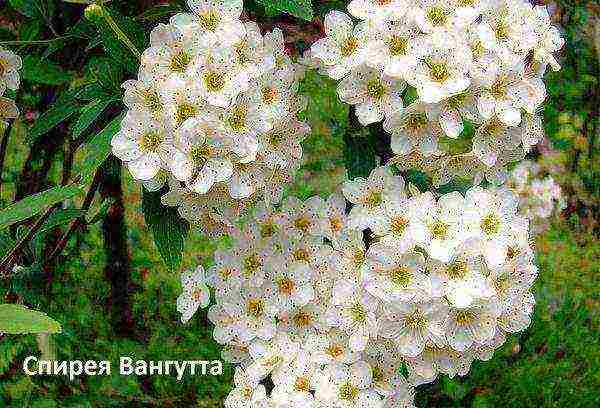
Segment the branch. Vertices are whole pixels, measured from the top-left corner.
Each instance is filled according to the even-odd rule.
[[[48,263],[52,261],[63,251],[74,232],[82,225],[84,217],[83,215],[73,220],[68,229],[57,244],[55,248],[49,256],[46,262]],[[101,173],[99,169],[95,175],[92,183],[87,193],[82,206],[82,210],[84,214],[89,210],[96,192],[99,186],[101,178]]]
[[[8,126],[4,130],[1,142],[0,143],[0,199],[1,197],[2,175],[4,163],[5,158],[8,146],[9,137],[12,131],[12,127],[13,121],[8,122]]]
[[[12,250],[4,257],[0,263],[0,275],[7,274],[9,270],[12,266],[15,260],[19,255],[25,246],[36,234],[45,223],[49,217],[55,210],[57,206],[49,206],[45,211],[37,220],[24,237],[22,237]]]

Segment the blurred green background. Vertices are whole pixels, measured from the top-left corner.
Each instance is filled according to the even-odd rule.
[[[598,109],[600,104],[598,80],[599,6],[597,2],[564,0],[551,4],[557,21],[562,27],[567,43],[560,59],[563,69],[546,77],[549,95],[544,111],[547,140],[531,155],[561,184],[569,204],[560,215],[548,220],[548,229],[535,239],[541,274],[534,289],[537,302],[533,323],[523,334],[511,336],[490,362],[475,362],[468,377],[442,380],[417,389],[417,407],[600,407],[599,286],[600,254],[598,214],[600,195],[598,148]],[[22,303],[49,314],[63,325],[64,334],[52,336],[49,343],[40,345],[43,352],[60,360],[112,360],[112,376],[80,377],[72,381],[62,377],[29,377],[22,374],[23,357],[41,353],[35,336],[0,336],[0,407],[219,407],[231,384],[232,368],[227,366],[223,377],[185,376],[182,381],[166,376],[139,377],[118,375],[116,364],[120,355],[145,360],[211,360],[220,358],[220,348],[214,343],[205,313],[200,311],[187,325],[180,324],[174,301],[180,293],[179,276],[164,268],[141,213],[141,189],[124,170],[122,179],[130,273],[128,330],[112,325],[110,287],[104,268],[112,260],[106,258],[101,223],[90,225],[85,233],[78,233],[55,268],[51,280],[37,268],[25,269],[18,278],[0,279],[0,290],[5,302]],[[345,177],[343,136],[348,124],[348,108],[338,102],[333,82],[311,73],[301,85],[310,102],[305,116],[314,130],[304,144],[304,165],[287,193],[302,197],[330,194]],[[42,88],[25,82],[18,101],[25,115],[13,128],[0,199],[0,207],[13,200],[20,173],[31,147],[24,143],[28,129],[40,109]],[[264,27],[282,26],[296,53],[311,43],[315,25],[302,29],[304,23],[274,16],[252,3],[249,9]],[[4,38],[31,39],[29,21],[8,5],[0,6],[0,24]],[[183,266],[210,265],[210,251],[220,244],[206,242],[199,233],[192,233],[185,246]],[[58,183],[61,177],[61,151],[49,168],[47,184]],[[340,1],[315,1],[316,14],[345,5]],[[51,237],[42,234],[28,250],[35,252]],[[15,51],[29,52],[24,47]]]

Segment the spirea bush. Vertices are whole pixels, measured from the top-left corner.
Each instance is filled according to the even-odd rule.
[[[140,54],[139,73],[123,83],[125,112],[112,133],[111,150],[149,194],[161,195],[158,207],[145,204],[146,218],[163,250],[174,242],[172,211],[208,237],[230,236],[231,246],[214,251],[214,265],[184,272],[181,277],[183,291],[176,304],[183,323],[192,319],[198,308],[207,308],[215,340],[223,346],[223,358],[237,365],[232,391],[224,402],[226,408],[291,407],[373,408],[414,406],[415,387],[446,376],[467,375],[474,360],[489,360],[508,335],[528,328],[536,301],[530,290],[538,273],[530,240],[529,217],[546,214],[559,195],[551,181],[524,186],[525,168],[518,167],[507,185],[508,165],[519,160],[544,137],[540,109],[547,95],[543,79],[547,68],[560,69],[554,55],[564,44],[546,9],[523,0],[352,0],[346,12],[333,10],[324,17],[324,37],[317,40],[300,60],[288,56],[282,32],[278,28],[263,34],[257,24],[242,17],[242,0],[188,0],[190,11],[179,13],[152,29],[149,47]],[[363,127],[378,123],[390,135],[392,158],[373,169],[368,176],[345,181],[328,199],[284,197],[285,188],[301,164],[303,140],[311,130],[300,117],[306,103],[297,90],[308,69],[314,69],[338,82],[339,99],[353,107],[351,111]],[[20,59],[3,50],[0,54],[0,90],[17,88]],[[136,55],[135,46],[102,5],[89,6],[86,17],[107,23],[122,43]],[[421,191],[399,174],[409,169],[422,171],[434,181],[430,191]],[[469,178],[474,185],[465,192],[438,193],[435,188],[460,176]],[[528,187],[544,201],[536,209],[518,210]],[[3,97],[1,119],[16,117],[15,104]]]

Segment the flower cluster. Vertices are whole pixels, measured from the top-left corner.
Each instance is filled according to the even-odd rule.
[[[517,214],[518,197],[505,187],[486,190],[475,186],[464,195],[454,192],[435,198],[431,192],[408,194],[402,177],[393,175],[389,167],[378,167],[366,179],[360,178],[344,183],[341,194],[335,194],[324,200],[316,196],[304,202],[290,197],[276,210],[263,205],[243,228],[234,228],[232,249],[215,251],[214,264],[203,277],[203,270],[183,276],[185,290],[177,304],[186,322],[198,307],[207,303],[209,286],[214,290],[216,303],[209,308],[208,317],[215,324],[214,339],[225,347],[224,357],[240,366],[235,375],[235,387],[225,402],[226,408],[257,407],[411,407],[416,385],[432,381],[441,373],[451,376],[467,374],[474,359],[487,360],[505,340],[505,334],[524,330],[529,324],[534,302],[530,289],[537,273],[529,243],[528,221]],[[262,382],[269,376],[274,387],[269,396]],[[402,375],[401,366],[408,367],[408,375]],[[346,200],[353,205],[347,214]]]
[[[566,204],[559,185],[555,181],[552,176],[542,177],[542,167],[535,162],[525,161],[515,167],[510,174],[507,185],[519,195],[519,210],[521,214],[529,219],[532,224],[532,230],[536,232],[542,231],[544,227],[543,221],[553,215],[556,211],[564,208]]]
[[[0,47],[0,125],[4,125],[9,119],[14,119],[18,116],[19,112],[14,100],[3,96],[7,90],[15,91],[19,88],[20,82],[19,71],[23,65],[20,57],[9,50]]]
[[[364,125],[382,121],[384,130],[391,134],[391,147],[398,160],[434,174],[438,183],[446,182],[454,176],[474,175],[477,183],[484,177],[493,182],[504,182],[506,178],[506,164],[523,158],[526,152],[544,136],[541,121],[537,112],[546,97],[543,76],[548,65],[555,69],[560,68],[553,55],[564,43],[545,6],[533,6],[528,0],[478,0],[472,1],[450,0],[351,0],[347,10],[358,22],[343,12],[332,11],[326,15],[324,23],[326,36],[312,45],[307,59],[332,78],[339,81],[338,93],[341,100],[354,106],[359,121]]]
[[[300,143],[311,129],[296,116],[304,104],[297,92],[299,79],[303,72],[286,54],[282,32],[278,28],[263,36],[255,22],[241,22],[242,0],[187,0],[192,12],[174,15],[168,24],[159,24],[150,35],[150,47],[143,52],[138,78],[124,83],[124,102],[128,108],[119,133],[112,139],[112,150],[127,166],[134,178],[142,182],[150,190],[158,190],[168,181],[171,190],[163,202],[178,207],[182,216],[193,222],[219,223],[233,214],[237,215],[247,204],[262,196],[273,202],[280,199],[283,185],[298,168],[302,152]]]

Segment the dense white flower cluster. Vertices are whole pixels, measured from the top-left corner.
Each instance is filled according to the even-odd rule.
[[[4,125],[9,119],[14,119],[20,114],[14,100],[3,96],[7,89],[12,90],[18,90],[20,83],[19,71],[23,65],[20,57],[9,50],[0,47],[0,125]]]
[[[434,174],[438,183],[443,183],[456,176],[475,175],[477,185],[484,176],[491,182],[504,182],[506,178],[505,164],[523,158],[526,152],[544,136],[541,121],[537,112],[546,97],[543,76],[549,64],[555,70],[560,68],[554,56],[564,43],[545,6],[533,6],[528,0],[385,0],[351,0],[347,10],[356,20],[341,11],[332,11],[326,15],[324,23],[326,36],[312,45],[308,59],[333,79],[339,80],[338,93],[341,100],[354,106],[359,121],[364,125],[382,121],[384,130],[391,134],[391,148],[401,162],[411,164]],[[465,130],[466,126],[475,128],[472,138]]]
[[[246,203],[262,197],[274,202],[280,199],[283,185],[298,168],[302,152],[300,143],[311,129],[296,117],[304,105],[296,91],[302,72],[286,54],[282,32],[278,28],[263,36],[255,22],[241,22],[242,0],[187,0],[192,12],[174,15],[168,24],[160,24],[151,32],[150,47],[143,52],[138,78],[124,83],[124,102],[128,108],[119,131],[112,140],[112,152],[123,161],[135,179],[143,182],[148,189],[159,190],[168,180],[171,190],[163,202],[177,207],[188,221],[218,224],[232,214],[237,215]]]
[[[225,358],[240,365],[235,375],[235,387],[225,402],[225,407],[332,407],[355,408],[413,406],[414,386],[432,381],[441,373],[451,376],[467,374],[473,359],[487,360],[505,340],[505,334],[523,330],[529,325],[534,303],[530,288],[537,274],[529,242],[527,220],[517,214],[518,197],[505,187],[488,190],[473,186],[464,196],[456,192],[436,198],[430,192],[408,195],[402,177],[393,175],[388,167],[378,167],[366,178],[345,182],[341,193],[324,200],[316,196],[304,202],[290,197],[276,211],[263,206],[243,228],[234,229],[232,249],[216,251],[215,262],[203,279],[203,270],[183,276],[185,290],[177,305],[185,322],[200,305],[206,305],[209,285],[214,291],[216,303],[209,308],[208,317],[215,324],[214,339],[225,347]],[[269,396],[263,383],[268,376],[274,386]],[[346,200],[353,205],[347,214]]]
[[[510,174],[507,185],[519,195],[519,212],[529,219],[532,225],[532,230],[539,232],[544,229],[544,220],[550,217],[558,210],[562,210],[566,205],[565,199],[562,194],[560,185],[556,183],[552,176],[542,177],[542,167],[537,163],[529,161],[524,161],[515,167]]]

